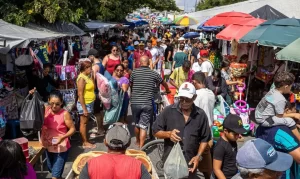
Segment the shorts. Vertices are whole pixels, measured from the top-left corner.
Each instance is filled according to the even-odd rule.
[[[56,153],[48,152],[46,149],[47,165],[49,170],[52,174],[52,177],[55,178],[61,178],[64,170],[64,167],[68,157],[68,151],[60,153]]]
[[[135,120],[136,127],[146,130],[147,130],[150,123],[150,121],[153,115],[153,106],[151,105],[131,105],[132,113],[132,117],[134,122]]]
[[[86,108],[87,108],[89,114],[92,114],[94,111],[94,102],[88,104],[86,104]],[[83,109],[81,104],[78,100],[77,105],[77,110],[80,115],[84,114],[83,113]]]
[[[200,172],[210,172],[210,174],[213,170],[212,157],[210,150],[211,150],[210,146],[207,146],[205,150],[202,155],[203,158],[202,161],[199,162],[198,168]]]

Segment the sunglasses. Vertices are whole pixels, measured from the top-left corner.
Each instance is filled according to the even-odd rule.
[[[123,72],[125,70],[116,69],[116,72]]]
[[[120,50],[111,50],[114,52],[118,52]]]
[[[63,104],[59,103],[49,103],[50,106],[61,106]]]
[[[188,103],[193,102],[193,99],[188,98],[184,97],[181,97],[179,98],[180,102],[184,102]]]

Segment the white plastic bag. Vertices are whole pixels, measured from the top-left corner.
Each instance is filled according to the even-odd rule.
[[[176,143],[173,147],[165,163],[164,164],[164,174],[166,179],[176,179],[187,178],[189,175],[188,166],[182,151],[179,143]]]

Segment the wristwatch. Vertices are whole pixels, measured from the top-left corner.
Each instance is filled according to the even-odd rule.
[[[202,158],[201,154],[198,154],[195,156],[199,157],[199,161],[202,161],[203,160],[203,156]]]

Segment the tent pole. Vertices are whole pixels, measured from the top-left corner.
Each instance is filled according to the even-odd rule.
[[[288,61],[285,61],[285,73],[287,71],[288,65]]]

